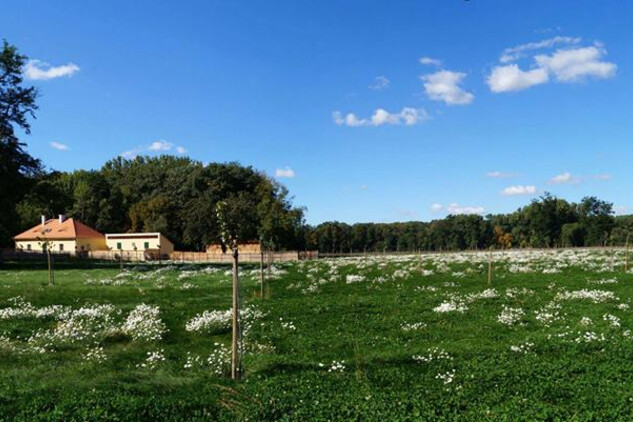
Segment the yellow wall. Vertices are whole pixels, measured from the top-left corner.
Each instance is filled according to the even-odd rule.
[[[132,239],[119,239],[106,237],[106,242],[107,248],[114,251],[119,250],[118,244],[120,243],[120,249],[124,251],[143,251],[146,249],[155,250],[159,250],[161,254],[168,254],[174,251],[173,244],[166,238],[162,234],[158,238],[154,237],[149,238],[139,237]],[[149,243],[148,248],[145,248],[145,242]]]
[[[100,250],[106,249],[105,240],[104,238],[81,238],[76,240],[52,240],[49,242],[49,246],[52,252],[59,253],[66,253],[73,254],[77,251]],[[43,242],[35,240],[22,240],[20,241],[16,241],[16,250],[24,251],[28,251],[28,245],[31,245],[31,252],[43,252]],[[62,249],[59,248],[61,244]]]
[[[82,245],[86,251],[91,250],[107,250],[106,242],[105,237],[93,238],[81,238],[77,240],[78,250],[83,250],[81,249]]]

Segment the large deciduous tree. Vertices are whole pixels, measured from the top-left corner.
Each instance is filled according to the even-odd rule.
[[[24,143],[20,142],[16,134],[16,130],[21,130],[26,133],[30,133],[30,125],[28,119],[34,117],[34,113],[37,108],[35,101],[37,96],[36,88],[23,86],[22,70],[27,60],[26,56],[19,54],[17,49],[4,40],[0,54],[0,205],[0,246],[6,246],[10,244],[11,238],[19,227],[19,217],[16,211],[16,205],[29,189],[34,177],[41,173],[41,163],[26,152]]]

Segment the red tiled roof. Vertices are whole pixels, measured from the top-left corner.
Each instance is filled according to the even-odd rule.
[[[95,238],[104,237],[104,235],[88,226],[69,217],[60,224],[59,219],[48,219],[43,226],[39,224],[13,238],[15,240],[29,240],[48,239],[53,240],[85,238]]]

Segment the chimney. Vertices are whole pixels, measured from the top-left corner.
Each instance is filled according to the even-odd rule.
[[[65,215],[61,214],[59,214],[59,222],[60,224],[64,222],[65,220]]]
[[[45,215],[41,215],[41,225],[44,226],[45,226],[46,221],[46,217]]]

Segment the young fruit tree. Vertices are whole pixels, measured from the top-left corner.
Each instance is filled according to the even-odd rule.
[[[240,241],[248,240],[250,235],[256,231],[256,219],[253,213],[253,199],[245,194],[240,194],[218,202],[216,208],[220,239],[223,252],[230,250],[233,257],[233,265],[232,269],[233,275],[232,320],[232,351],[231,374],[232,379],[238,379],[241,375],[241,362],[238,358],[242,351],[239,306],[239,289],[238,268],[239,246]]]
[[[54,271],[53,258],[51,253],[52,245],[50,241],[44,237],[39,239],[39,243],[42,248],[46,253],[47,257],[48,277],[48,285],[55,285],[54,276]],[[42,235],[44,236],[46,232],[42,231]]]

